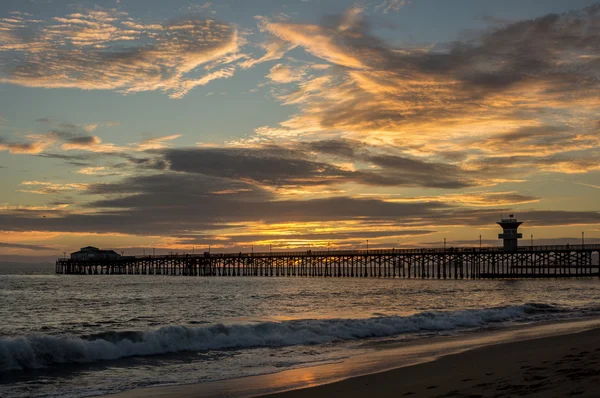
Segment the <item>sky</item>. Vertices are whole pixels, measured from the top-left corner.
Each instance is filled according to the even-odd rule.
[[[441,246],[444,239],[452,246],[500,245],[496,221],[510,213],[524,221],[522,245],[581,243],[600,243],[600,2],[580,0],[229,0],[217,1],[169,0],[2,0],[0,12],[0,261],[31,262],[55,258],[88,245],[121,251],[127,254],[218,251],[225,252],[283,250],[388,248]]]

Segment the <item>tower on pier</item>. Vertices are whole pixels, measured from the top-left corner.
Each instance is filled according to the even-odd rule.
[[[518,227],[524,222],[519,222],[512,213],[508,218],[501,218],[501,222],[497,222],[503,229],[503,233],[498,235],[498,239],[503,239],[504,243],[504,251],[517,251],[518,243],[518,239],[522,238],[522,234],[517,232]]]

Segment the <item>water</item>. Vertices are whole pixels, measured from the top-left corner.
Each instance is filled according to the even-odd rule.
[[[77,397],[102,395],[140,387],[203,382],[266,373],[336,361],[365,352],[383,342],[395,342],[437,335],[453,335],[489,328],[500,328],[519,324],[596,315],[599,311],[600,285],[597,280],[443,281],[325,278],[210,278],[155,276],[65,276],[29,275],[0,275],[0,397],[41,397],[56,396]]]

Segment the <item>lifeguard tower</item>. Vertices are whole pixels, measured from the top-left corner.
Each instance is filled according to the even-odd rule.
[[[503,233],[498,235],[498,239],[503,239],[504,243],[504,251],[511,252],[517,251],[518,245],[518,239],[522,238],[522,234],[517,232],[518,227],[524,222],[518,222],[516,217],[511,213],[508,218],[501,218],[501,222],[497,222],[503,229]]]

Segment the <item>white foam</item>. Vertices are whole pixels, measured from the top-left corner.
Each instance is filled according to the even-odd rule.
[[[200,327],[170,326],[139,332],[111,332],[86,337],[62,337],[46,335],[34,335],[0,339],[0,371],[40,368],[62,363],[82,363],[136,356],[152,355],[190,351],[198,351],[316,344],[373,337],[382,337],[421,331],[446,331],[464,328],[481,327],[495,322],[525,320],[540,314],[560,310],[548,305],[527,304],[520,306],[512,306],[475,310],[467,310],[448,312],[425,312],[409,316],[394,316],[359,319],[299,320],[280,322],[266,322],[254,324],[213,325]]]

